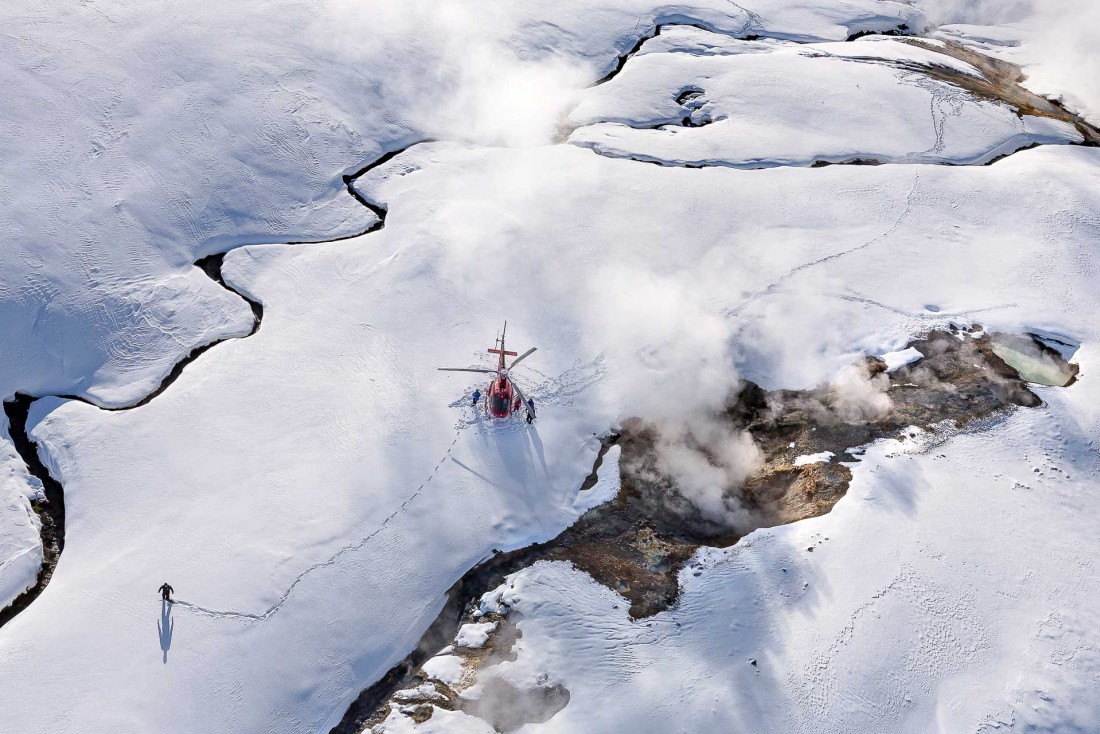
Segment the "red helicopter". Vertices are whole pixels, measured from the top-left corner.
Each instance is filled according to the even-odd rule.
[[[486,350],[490,353],[498,355],[498,365],[495,370],[486,368],[437,368],[441,371],[450,371],[484,373],[496,375],[487,389],[486,402],[488,413],[496,418],[507,418],[522,407],[530,410],[528,399],[509,377],[509,371],[517,364],[535,351],[534,347],[520,355],[505,349],[505,338],[507,322],[505,322],[503,331],[496,341],[495,347]],[[505,361],[506,356],[517,357],[506,368]]]

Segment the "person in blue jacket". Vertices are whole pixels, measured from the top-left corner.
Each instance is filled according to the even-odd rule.
[[[535,410],[534,403],[532,398],[528,398],[527,403],[527,408],[526,423],[531,424],[535,418]]]
[[[476,388],[472,395],[472,406],[476,408],[481,396],[481,392]]]

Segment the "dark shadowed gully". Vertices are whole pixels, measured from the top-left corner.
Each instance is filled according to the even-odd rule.
[[[64,489],[60,482],[52,476],[39,455],[37,443],[29,436],[26,425],[30,408],[37,397],[18,392],[13,399],[4,402],[4,409],[8,419],[10,436],[17,452],[24,462],[29,473],[43,485],[45,498],[31,503],[41,522],[41,535],[44,548],[43,563],[34,586],[25,591],[8,606],[0,610],[0,627],[30,605],[42,592],[49,583],[64,548],[65,534],[65,514]],[[184,368],[223,339],[211,343],[197,347],[177,363],[154,390],[134,404],[120,408],[103,408],[107,410],[127,410],[144,405],[165,391],[182,373]],[[254,316],[254,323],[250,335],[258,330],[263,314],[262,304],[247,298],[224,283],[221,276],[221,268],[224,252],[201,259],[194,264],[219,284],[240,296],[249,304]],[[85,398],[72,395],[58,395],[58,397],[89,403]]]
[[[44,498],[32,501],[31,505],[41,521],[41,536],[43,547],[43,563],[34,585],[21,594],[8,606],[0,610],[0,627],[11,620],[39,596],[49,582],[64,546],[65,512],[63,487],[49,473],[38,454],[36,444],[30,440],[26,432],[26,423],[33,398],[25,395],[19,395],[3,404],[9,425],[9,431],[16,450],[24,461],[30,474],[38,479],[43,487]]]
[[[26,424],[31,404],[40,397],[18,393],[11,399],[4,402],[12,442],[30,474],[43,484],[45,498],[32,502],[32,507],[41,520],[44,551],[43,562],[35,584],[0,611],[0,628],[29,606],[42,592],[50,581],[64,547],[65,515],[63,485],[50,474],[38,454],[38,448],[27,432]],[[357,171],[342,178],[348,193],[377,216],[377,220],[363,232],[324,240],[293,241],[286,244],[319,244],[347,239],[380,230],[385,226],[386,207],[369,201],[353,188],[356,179],[423,141],[418,141],[402,148],[385,153]],[[247,302],[253,314],[254,324],[247,337],[257,332],[262,320],[263,308],[261,303],[249,298],[226,283],[221,273],[226,252],[204,256],[193,264],[213,280]],[[107,410],[128,410],[145,405],[160,395],[177,380],[187,366],[208,350],[226,340],[221,339],[197,347],[176,363],[155,389],[133,404],[116,408],[101,408]],[[84,397],[60,393],[56,397],[94,404]]]

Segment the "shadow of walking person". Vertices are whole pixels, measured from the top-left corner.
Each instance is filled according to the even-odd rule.
[[[174,620],[171,616],[172,603],[166,601],[162,601],[161,616],[158,622],[158,630],[160,645],[163,655],[163,663],[167,664],[167,656],[171,645],[174,628]]]

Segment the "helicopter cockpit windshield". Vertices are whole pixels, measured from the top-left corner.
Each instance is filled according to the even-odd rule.
[[[508,413],[509,409],[509,396],[503,391],[495,391],[491,393],[489,401],[489,408],[491,412],[497,415],[504,415]]]

